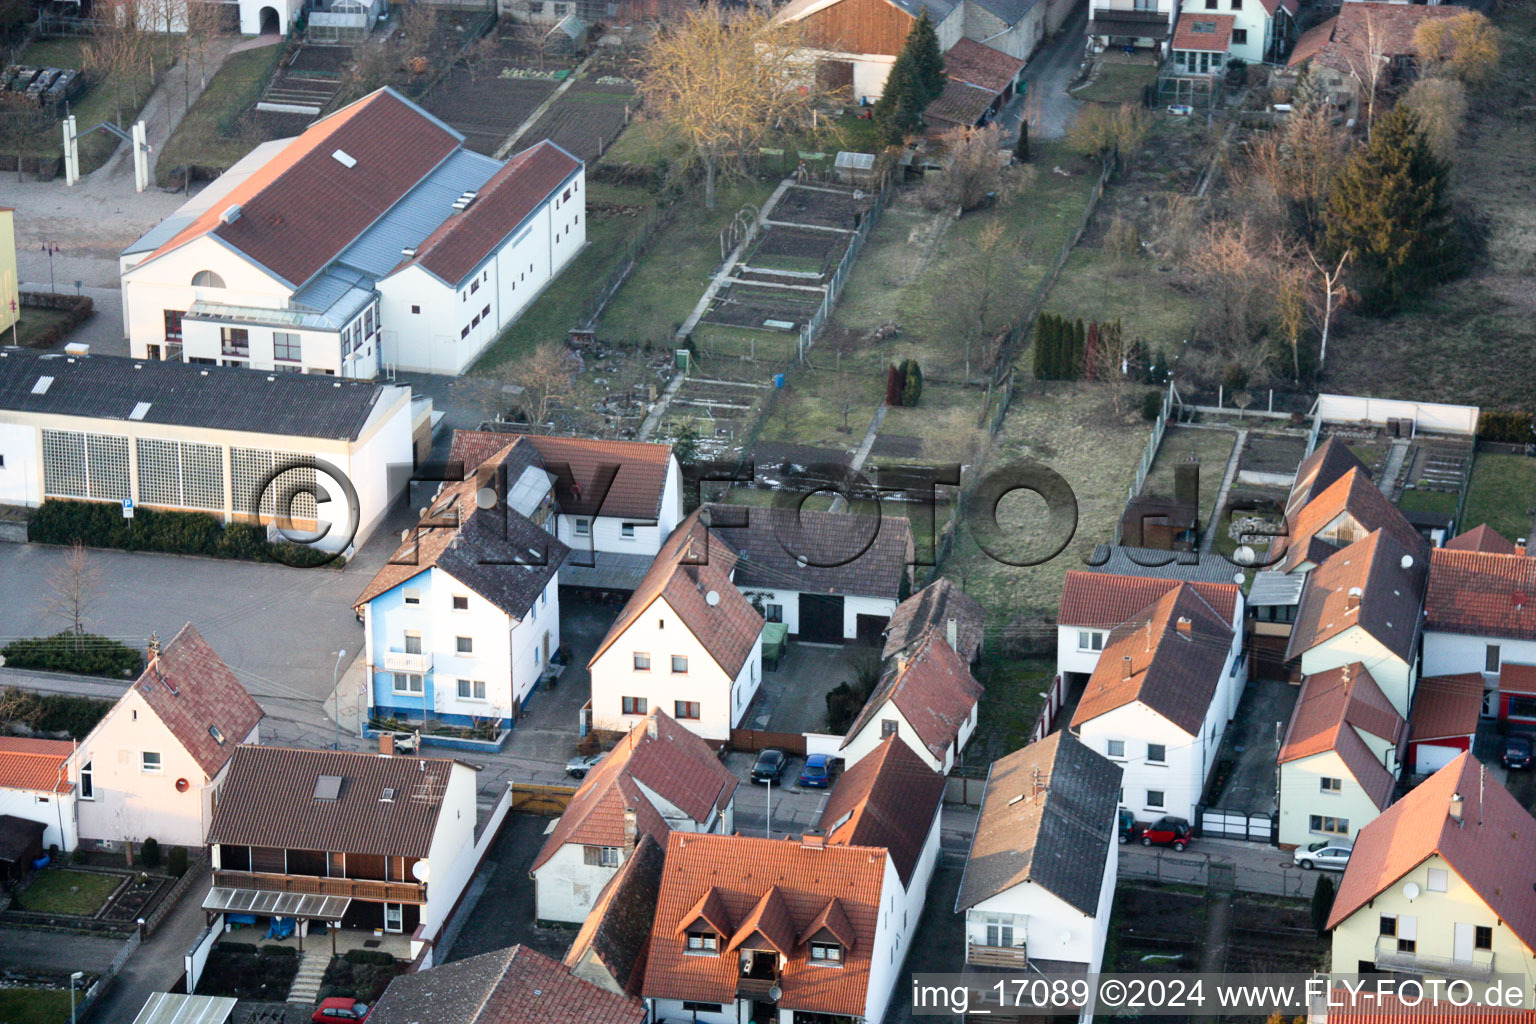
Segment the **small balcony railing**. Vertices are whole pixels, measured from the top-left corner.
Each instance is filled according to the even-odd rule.
[[[406,903],[424,903],[426,899],[425,886],[414,882],[385,881],[222,870],[213,871],[213,886],[343,897],[379,902]]]
[[[408,653],[397,651],[389,651],[384,654],[384,671],[420,674],[426,674],[431,668],[431,655],[423,653]]]
[[[983,943],[969,942],[967,952],[967,963],[972,965],[1013,969],[1024,969],[1028,963],[1025,946],[991,946]]]
[[[1486,979],[1494,974],[1494,954],[1490,951],[1475,951],[1469,961],[1398,950],[1398,939],[1388,936],[1382,936],[1377,939],[1375,963],[1379,970],[1417,973],[1455,978]]]
[[[778,983],[778,979],[773,977],[763,977],[743,976],[738,979],[737,997],[743,999],[767,999],[771,991]]]

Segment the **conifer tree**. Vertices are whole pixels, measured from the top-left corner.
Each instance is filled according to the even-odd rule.
[[[889,73],[880,98],[875,105],[873,115],[886,145],[899,145],[905,137],[921,128],[923,110],[943,91],[945,81],[943,60],[940,52],[936,32],[925,10],[914,23]]]

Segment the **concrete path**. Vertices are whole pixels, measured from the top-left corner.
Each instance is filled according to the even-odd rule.
[[[1226,971],[1232,915],[1232,890],[1224,883],[1231,881],[1230,871],[1213,871],[1214,876],[1223,880],[1212,885],[1207,893],[1205,925],[1202,947],[1200,971],[1204,973],[1221,973]]]
[[[871,451],[888,408],[883,402],[878,408],[866,433],[850,464],[851,470],[855,473],[860,472]],[[846,510],[848,504],[843,495],[839,494],[834,499],[829,508],[833,512],[841,512]]]
[[[201,906],[201,893],[194,887],[187,892],[150,938],[144,941],[126,963],[93,1014],[93,1020],[101,1022],[132,1021],[152,993],[169,990],[184,973],[184,957],[207,928],[207,921]]]
[[[494,159],[504,160],[524,134],[533,127],[554,103],[580,78],[596,54],[590,55],[568,75],[552,93],[529,114],[527,118],[513,130],[494,152]]]
[[[1247,429],[1239,429],[1216,498],[1210,519],[1203,533],[1200,547],[1201,553],[1209,553],[1216,538],[1216,534],[1232,485],[1235,480],[1248,434]]]
[[[1081,2],[1063,24],[1059,32],[1045,43],[1025,67],[1023,77],[1028,83],[1027,91],[1018,95],[1004,107],[997,120],[1016,142],[1018,127],[1030,106],[1037,108],[1031,138],[1053,139],[1064,136],[1083,104],[1068,93],[1068,88],[1080,71],[1084,52],[1088,4]]]
[[[1393,497],[1396,481],[1410,450],[1411,442],[1406,439],[1396,439],[1392,441],[1386,464],[1377,482],[1379,490],[1390,499]]]

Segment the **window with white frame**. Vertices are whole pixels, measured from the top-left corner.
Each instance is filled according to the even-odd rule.
[[[642,697],[623,696],[621,700],[622,714],[627,716],[634,715],[644,715],[648,713],[648,698]]]
[[[1501,647],[1497,644],[1487,644],[1485,650],[1485,673],[1499,673],[1501,664]]]
[[[141,754],[141,771],[148,773],[160,773],[162,770],[162,757],[161,753],[152,751],[143,751]]]
[[[1095,630],[1078,630],[1078,649],[1084,651],[1103,651],[1104,632]]]
[[[484,681],[464,679],[457,679],[458,696],[462,699],[482,701],[486,699],[486,685]]]
[[[651,659],[649,653],[643,652],[633,652],[633,667],[635,671],[650,671],[651,667]]]
[[[1149,743],[1147,746],[1147,754],[1146,759],[1148,764],[1166,764],[1166,759],[1167,749],[1165,744],[1155,744]]]
[[[84,800],[94,800],[94,782],[93,763],[88,761],[79,768],[79,779],[78,798]]]
[[[635,536],[635,524],[631,522],[621,523],[621,537],[632,540]]]
[[[424,685],[423,676],[419,674],[403,673],[392,673],[393,692],[400,694],[419,695],[423,693]]]
[[[1145,806],[1149,808],[1160,809],[1164,807],[1165,794],[1163,790],[1146,790],[1146,801]]]
[[[671,671],[675,674],[683,674],[688,672],[688,659],[686,656],[674,655],[671,658]]]
[[[295,362],[301,361],[302,353],[301,336],[295,333],[281,332],[274,332],[273,336],[274,352],[274,359]]]
[[[573,525],[575,536],[589,536],[591,532],[591,520],[586,518],[575,518]]]
[[[686,947],[689,953],[697,955],[715,955],[718,950],[718,936],[713,933],[688,931]]]
[[[1426,890],[1433,892],[1446,892],[1448,885],[1448,873],[1446,869],[1429,868],[1427,874]]]
[[[473,654],[474,648],[473,637],[458,636],[456,639],[456,653],[463,655]]]
[[[1125,744],[1123,740],[1111,739],[1106,741],[1106,752],[1108,757],[1113,758],[1123,758],[1125,755]]]
[[[404,604],[409,605],[420,605],[421,601],[421,591],[417,588],[404,588],[402,594]]]
[[[584,865],[595,866],[615,868],[621,865],[620,851],[617,847],[583,846],[583,852]]]
[[[409,631],[404,634],[404,653],[411,654],[423,654],[422,637],[421,632]]]
[[[991,947],[1014,947],[1014,915],[1001,914],[988,914],[983,917],[986,938],[985,945]]]
[[[836,966],[841,966],[842,960],[842,949],[839,944],[813,941],[810,945],[810,958],[812,963]]]
[[[452,600],[452,609],[456,611],[461,611],[468,610],[469,604],[469,599],[467,595],[453,595]]]

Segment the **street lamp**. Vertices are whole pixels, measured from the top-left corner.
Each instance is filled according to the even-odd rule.
[[[48,254],[50,262],[50,293],[56,292],[54,277],[54,258],[55,254],[63,250],[55,243],[49,242],[44,244],[40,247],[43,252]]]
[[[83,979],[84,973],[81,971],[75,971],[70,976],[71,1018],[71,1024],[76,1024],[76,997],[75,995],[77,983]]]
[[[765,838],[771,838],[771,793],[773,782],[771,775],[766,781],[767,815],[765,823]]]
[[[338,683],[340,666],[347,652],[344,648],[339,651],[333,671],[333,694],[335,733],[334,734],[333,749],[339,749],[339,696]]]

